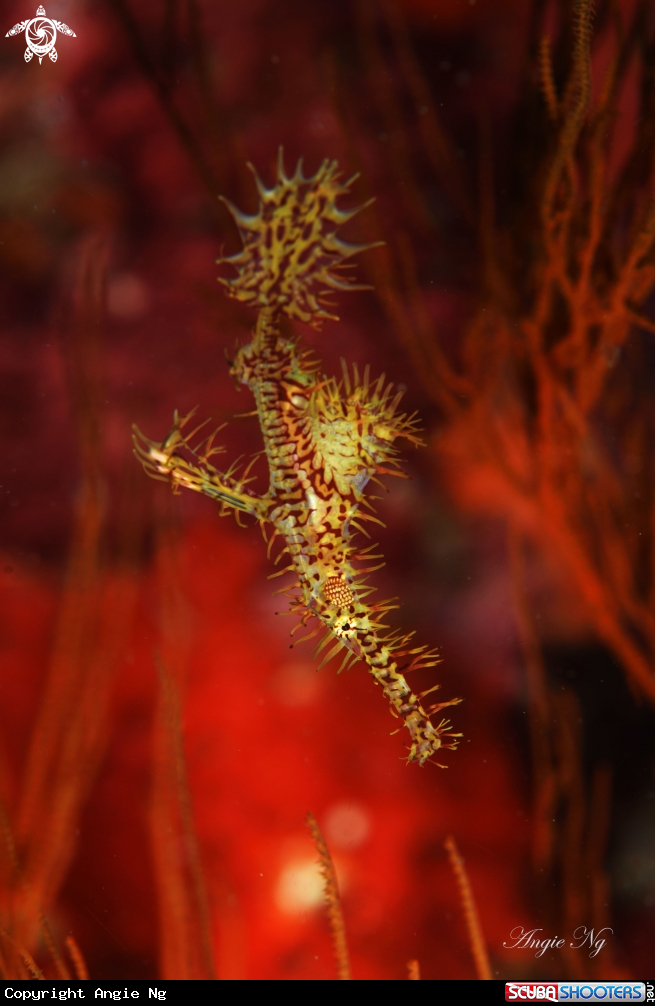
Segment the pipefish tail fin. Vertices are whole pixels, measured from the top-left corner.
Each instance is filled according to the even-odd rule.
[[[317,327],[326,319],[338,320],[326,298],[331,291],[371,289],[358,283],[349,275],[349,258],[380,243],[356,244],[344,241],[335,234],[338,229],[370,203],[344,211],[337,206],[337,200],[348,192],[357,175],[342,183],[336,160],[325,159],[314,176],[304,177],[302,159],[298,161],[294,174],[290,178],[285,173],[282,148],[279,149],[276,184],[267,189],[251,165],[259,195],[258,213],[246,215],[228,200],[223,198],[235,221],[243,243],[242,251],[216,261],[233,266],[237,272],[236,277],[219,279],[231,296],[259,310],[285,313],[290,317]]]

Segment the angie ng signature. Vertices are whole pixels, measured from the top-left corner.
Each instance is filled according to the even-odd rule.
[[[510,949],[535,949],[535,957],[539,958],[549,949],[562,948],[566,943],[566,939],[555,936],[551,938],[539,936],[543,931],[540,927],[527,931],[522,926],[517,926],[511,931],[509,941],[503,942],[503,947]],[[595,958],[606,944],[608,938],[603,938],[603,934],[613,935],[613,930],[607,926],[596,933],[593,928],[589,929],[584,926],[580,926],[574,931],[572,940],[568,944],[571,949],[580,950],[584,948],[589,948],[589,958]]]

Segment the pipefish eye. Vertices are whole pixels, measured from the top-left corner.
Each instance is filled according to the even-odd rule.
[[[350,629],[351,628],[349,623],[346,623],[342,626],[342,630],[345,631],[349,631]]]

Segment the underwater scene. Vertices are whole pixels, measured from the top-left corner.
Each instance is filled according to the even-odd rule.
[[[0,979],[642,981],[655,960],[655,8],[650,0],[332,0],[138,0],[6,0],[0,52]]]

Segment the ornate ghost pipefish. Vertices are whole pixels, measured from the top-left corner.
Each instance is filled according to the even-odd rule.
[[[258,311],[252,340],[238,350],[229,372],[253,393],[270,474],[268,491],[258,498],[249,488],[248,468],[238,476],[234,466],[222,473],[209,460],[223,449],[212,446],[215,434],[195,447],[190,446],[195,434],[182,432],[190,417],[175,414],[173,426],[163,443],[154,443],[135,430],[136,452],[149,475],[170,482],[176,492],[181,486],[205,494],[221,503],[221,513],[243,511],[273,529],[268,548],[278,534],[286,543],[282,551],[291,561],[279,574],[292,573],[295,582],[283,589],[300,621],[291,634],[314,618],[319,622],[303,639],[311,638],[323,627],[326,631],[315,653],[328,648],[320,666],[345,649],[341,670],[361,658],[411,735],[408,760],[424,764],[442,748],[455,748],[460,735],[451,733],[448,720],[433,721],[431,717],[460,699],[433,704],[427,711],[421,701],[438,686],[418,695],[411,690],[404,674],[438,663],[438,653],[412,644],[412,634],[390,631],[381,620],[386,612],[398,606],[391,601],[372,602],[366,575],[381,567],[359,565],[382,557],[352,542],[363,521],[380,521],[361,507],[373,508],[364,495],[367,484],[381,475],[400,475],[394,442],[398,437],[420,445],[416,418],[397,411],[402,393],[395,394],[383,375],[372,383],[367,366],[361,380],[356,365],[350,372],[344,362],[341,382],[318,373],[321,365],[299,350],[297,340],[281,334],[282,315],[319,327],[325,319],[337,320],[325,298],[330,290],[366,289],[343,274],[349,258],[372,245],[348,244],[336,236],[336,230],[364,207],[343,211],[335,204],[356,179],[341,184],[336,161],[325,160],[313,177],[305,178],[300,160],[292,177],[286,176],[280,150],[277,183],[268,190],[253,170],[259,194],[259,212],[248,217],[226,200],[244,243],[241,252],[218,261],[235,267],[235,277],[221,280],[230,295]]]

